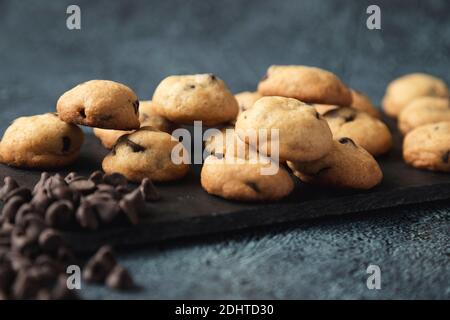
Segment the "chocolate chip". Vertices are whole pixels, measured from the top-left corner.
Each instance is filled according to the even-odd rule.
[[[55,300],[76,300],[79,298],[74,290],[70,290],[67,286],[67,277],[63,275],[60,275],[55,285],[51,291],[49,297],[50,295],[50,299]]]
[[[63,241],[60,234],[55,230],[53,229],[48,228],[48,229],[43,230],[41,234],[39,236],[38,242],[42,250],[48,253],[52,253],[57,251],[58,248],[62,245]]]
[[[62,152],[64,153],[69,151],[70,149],[71,143],[71,139],[69,137],[65,136],[62,139],[63,146],[62,148]]]
[[[442,161],[445,163],[449,163],[450,151],[450,150],[448,151],[442,155]]]
[[[251,189],[257,193],[260,193],[261,191],[257,184],[254,182],[248,181],[244,183],[246,184],[244,185],[246,185],[251,188]]]
[[[18,210],[26,201],[25,199],[20,196],[15,196],[11,198],[4,204],[4,205],[2,209],[2,217],[5,221],[12,222],[14,221]]]
[[[39,214],[39,213],[34,207],[31,203],[23,203],[17,211],[16,215],[15,216],[15,223],[20,224],[21,222],[25,217],[26,216],[30,214]]]
[[[125,185],[127,184],[127,179],[122,174],[118,173],[108,173],[110,174],[105,174],[103,179],[104,181],[104,183],[112,185],[112,186]]]
[[[139,189],[145,201],[156,201],[160,199],[160,195],[152,182],[149,178],[144,178],[141,183],[139,187]]]
[[[75,172],[70,172],[69,175],[68,173],[64,179],[64,181],[68,184],[76,180],[83,179],[83,177],[79,175]]]
[[[39,189],[43,188],[47,180],[50,176],[51,175],[47,172],[42,172],[39,180],[35,185],[32,191],[33,196],[35,194],[36,194]]]
[[[19,186],[17,182],[12,178],[8,176],[4,178],[4,184],[0,189],[0,200],[5,201],[5,196],[9,193],[15,189],[19,188]]]
[[[135,285],[133,280],[131,276],[128,271],[124,268],[118,265],[113,269],[108,276],[106,280],[106,284],[109,288],[117,290],[129,290],[135,288]]]
[[[50,204],[52,203],[52,199],[48,196],[46,190],[42,188],[37,190],[37,191],[33,197],[30,202],[34,208],[38,211],[43,212],[45,212]]]
[[[103,173],[102,171],[98,170],[96,171],[95,171],[89,176],[89,180],[93,181],[94,183],[94,184],[98,185],[98,184],[102,183],[104,174]]]
[[[143,152],[147,149],[146,148],[128,139],[126,141],[125,139],[125,144],[130,148],[131,148],[133,152],[137,153],[138,152]]]
[[[78,111],[79,114],[81,118],[85,119],[86,118],[85,109],[82,109]]]
[[[73,251],[69,248],[66,246],[62,245],[58,248],[56,256],[58,261],[65,266],[71,265],[73,264],[77,264],[77,260]]]
[[[93,209],[86,202],[82,202],[78,208],[76,212],[76,218],[81,227],[93,230],[97,229],[99,224],[96,214]]]
[[[133,106],[135,114],[139,114],[139,100],[137,100],[133,102]]]
[[[86,179],[80,179],[74,181],[69,184],[69,187],[83,194],[86,194],[91,192],[95,190],[95,184],[93,181]]]
[[[344,116],[343,117],[345,121],[346,122],[350,122],[355,120],[356,116],[355,114],[353,114]]]
[[[50,226],[56,228],[64,228],[68,227],[73,219],[73,209],[74,211],[73,205],[70,201],[64,200],[58,200],[50,205],[46,211],[45,218],[46,223]]]
[[[32,299],[37,293],[39,289],[40,289],[36,279],[26,270],[21,270],[18,274],[16,278],[12,287],[12,294],[15,299]]]
[[[119,203],[120,208],[122,209],[127,216],[130,222],[134,225],[139,222],[139,211],[143,209],[145,205],[144,199],[142,194],[139,189],[135,189],[135,190],[129,193],[122,198]]]
[[[120,211],[120,207],[118,205],[117,201],[110,197],[103,197],[98,194],[92,194],[86,200],[90,207],[95,211],[102,222],[106,223],[110,223],[115,220],[115,218],[119,215]]]
[[[10,288],[14,281],[15,273],[11,266],[6,264],[2,264],[4,265],[0,265],[0,292],[6,292],[10,290]]]
[[[188,85],[188,89],[194,89],[197,87],[194,85]]]
[[[28,189],[24,187],[19,187],[7,193],[4,197],[4,201],[6,201],[7,202],[10,198],[18,196],[24,199],[24,201],[29,201],[31,198],[31,191]]]
[[[339,142],[339,143],[343,144],[347,144],[349,143],[356,147],[356,145],[353,140],[347,137],[343,137],[338,140]]]
[[[210,80],[215,81],[216,80],[216,76],[213,74],[209,74]]]
[[[83,271],[83,277],[85,281],[99,283],[104,282],[109,273],[112,271],[116,264],[116,260],[113,255],[112,250],[109,246],[105,246],[100,248],[98,252],[88,261]]]
[[[320,114],[317,112],[316,111],[315,116],[316,118],[320,120],[321,118]]]

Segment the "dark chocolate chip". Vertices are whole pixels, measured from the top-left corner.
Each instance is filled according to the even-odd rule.
[[[6,195],[15,189],[19,188],[19,186],[17,182],[12,178],[8,176],[4,178],[4,184],[0,189],[0,200],[4,201]]]
[[[244,185],[246,185],[251,188],[251,189],[257,193],[260,193],[261,191],[257,184],[254,182],[248,181],[244,183],[246,184]]]
[[[321,118],[320,114],[317,112],[316,111],[315,116],[316,118],[320,120]]]
[[[89,180],[93,181],[96,185],[102,183],[104,174],[103,173],[102,171],[98,170],[96,171],[95,171],[89,176]]]
[[[14,222],[19,225],[27,215],[34,214],[38,215],[40,214],[34,207],[31,203],[25,203],[21,205],[21,207],[17,210],[17,214],[15,216],[15,220]]]
[[[339,143],[343,144],[347,144],[349,143],[356,147],[356,145],[353,140],[347,137],[343,137],[338,140],[339,142]]]
[[[84,202],[82,202],[78,208],[76,212],[76,218],[81,227],[93,230],[97,229],[99,224],[97,216],[92,207],[90,207],[88,203]]]
[[[118,173],[107,173],[109,174],[105,174],[103,179],[104,181],[104,183],[114,186],[122,185],[126,185],[127,183],[127,179],[122,174]]]
[[[133,102],[133,106],[135,114],[139,114],[139,100],[137,100]]]
[[[209,74],[210,80],[215,81],[217,79],[215,75],[213,74]]]
[[[29,201],[31,198],[31,191],[28,189],[24,187],[19,187],[9,192],[4,196],[4,200],[2,200],[7,202],[10,198],[18,196],[22,198],[26,201]]]
[[[95,190],[95,184],[93,181],[86,179],[81,179],[73,181],[69,185],[69,187],[83,194],[87,194],[90,193]]]
[[[449,163],[450,154],[450,150],[448,151],[442,155],[442,161],[445,163]]]
[[[48,228],[48,229],[43,230],[39,237],[38,241],[41,249],[46,252],[48,253],[52,253],[57,251],[60,246],[62,245],[63,241],[60,234],[56,230]]]
[[[144,178],[141,183],[139,187],[139,189],[145,201],[156,201],[160,199],[160,195],[159,193],[152,182],[149,178]]]
[[[67,277],[64,275],[60,275],[55,285],[51,291],[50,294],[50,299],[53,300],[77,300],[78,298],[77,294],[76,294],[75,290],[70,290],[67,286]]]
[[[46,190],[43,188],[37,190],[30,202],[35,209],[40,212],[45,212],[50,204],[51,204],[53,200],[48,196]]]
[[[143,152],[147,149],[146,148],[128,139],[126,141],[125,139],[125,144],[132,149],[133,152]]]
[[[351,114],[349,115],[343,116],[343,117],[345,121],[346,122],[350,122],[355,120],[356,116],[355,114]]]
[[[117,216],[118,216],[120,212],[120,208],[117,202],[114,198],[110,197],[105,197],[99,194],[92,194],[85,200],[89,205],[97,214],[101,221],[108,224],[115,220]]]
[[[12,294],[15,299],[33,299],[37,293],[40,288],[38,283],[36,279],[30,274],[28,270],[21,270],[17,275],[11,290]]]
[[[74,251],[67,247],[68,246],[60,245],[57,251],[56,257],[58,261],[59,262],[65,266],[71,265],[73,264],[77,264],[77,260]]]
[[[85,281],[92,282],[100,283],[104,282],[106,278],[111,271],[116,265],[116,260],[110,247],[105,245],[104,247],[100,248],[98,252],[89,260],[84,268],[83,273],[83,277]]]
[[[40,178],[40,179],[36,184],[33,189],[32,193],[33,195],[37,193],[39,189],[43,188],[45,185],[46,181],[50,178],[50,174],[47,172],[42,172]]]
[[[124,212],[127,216],[129,220],[133,225],[138,224],[139,220],[139,213],[145,206],[144,198],[142,194],[138,188],[127,194],[120,200],[119,205]]]
[[[4,265],[0,265],[0,292],[5,292],[9,291],[14,281],[15,273],[11,266],[6,264],[2,264]]]
[[[85,109],[80,109],[82,110],[78,110],[80,111],[78,112],[81,118],[85,119],[86,118]]]
[[[63,146],[62,148],[62,152],[64,153],[69,151],[71,146],[71,139],[69,137],[65,136],[62,139]]]
[[[82,179],[84,178],[80,175],[79,175],[75,172],[70,172],[64,179],[64,180],[67,184],[72,183],[70,182],[77,180]]]
[[[133,280],[131,276],[128,271],[124,268],[118,265],[114,267],[114,268],[109,274],[106,280],[106,284],[109,288],[117,290],[129,290],[135,288],[135,285]]]
[[[19,196],[15,196],[11,198],[10,198],[4,205],[2,209],[2,218],[6,221],[10,222],[14,222],[17,212],[19,209],[26,201],[23,197]]]
[[[69,227],[73,219],[73,209],[74,211],[73,205],[70,201],[64,200],[58,200],[50,205],[46,211],[45,218],[46,223],[50,226],[56,228],[64,228]]]

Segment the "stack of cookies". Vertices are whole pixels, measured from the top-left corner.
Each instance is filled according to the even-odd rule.
[[[413,73],[401,77],[391,82],[387,88],[383,103],[383,109],[388,116],[398,119],[399,130],[405,135],[403,143],[403,155],[405,162],[414,167],[436,171],[450,172],[450,95],[449,90],[444,81],[431,75],[420,73]]]

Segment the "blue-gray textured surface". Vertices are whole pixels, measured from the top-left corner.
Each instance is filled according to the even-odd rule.
[[[382,30],[370,31],[365,27],[367,1],[247,1],[227,0],[185,1],[0,1],[0,126],[2,131],[15,117],[52,110],[60,94],[77,83],[93,78],[113,79],[130,85],[142,99],[151,97],[153,89],[164,76],[176,73],[214,72],[224,79],[234,92],[253,89],[269,64],[302,64],[319,66],[336,72],[351,86],[367,93],[378,104],[387,83],[401,74],[417,71],[433,73],[449,82],[450,56],[450,3],[446,1],[376,1],[382,12]],[[138,293],[120,294],[92,286],[83,289],[83,296],[90,298],[435,298],[450,298],[449,241],[450,219],[449,201],[320,220],[311,223],[271,228],[237,234],[204,238],[136,249],[121,255],[121,259],[144,288]],[[82,12],[82,28],[79,32],[66,30],[66,9],[69,4],[79,4]],[[382,289],[374,292],[365,287],[367,264],[378,264],[382,271]]]

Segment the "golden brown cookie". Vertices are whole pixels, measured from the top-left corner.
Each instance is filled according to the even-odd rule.
[[[130,130],[139,128],[139,116],[138,111],[139,105],[139,101],[135,93],[128,87],[119,83],[107,80],[92,80],[81,84],[66,92],[60,97],[57,103],[57,111],[60,118],[65,122],[106,129],[123,130]]]
[[[414,73],[412,74],[408,74],[396,79],[389,84],[382,102],[384,112],[390,117],[397,118],[403,108],[410,102],[416,98],[425,96],[440,97],[449,97],[449,91],[447,86],[441,79],[427,74],[419,73]]]
[[[273,66],[269,67],[266,77],[260,81],[258,88],[258,92],[265,96],[279,96],[295,98],[307,103],[332,104],[347,106],[351,105],[352,101],[352,97],[350,91],[335,74],[325,70],[313,67],[289,65],[287,66]]]
[[[211,74],[200,74],[196,75],[190,75],[170,76],[166,78],[159,84],[154,93],[153,98],[156,113],[178,124],[191,124],[195,121],[202,121],[204,126],[212,126],[229,122],[235,119],[238,113],[239,108],[236,100],[223,81],[216,76]]]
[[[240,139],[254,147],[264,154],[273,155],[271,148],[271,144],[278,145],[279,149],[279,156],[282,160],[305,161],[315,160],[327,154],[331,148],[332,144],[332,134],[327,123],[318,113],[313,106],[304,103],[296,99],[281,97],[263,97],[256,102],[253,107],[240,114],[236,123],[236,131]],[[272,129],[278,130],[279,136],[278,141],[270,135],[259,140],[249,139],[249,132],[257,135],[266,130],[270,133]]]
[[[288,165],[293,171],[296,176],[303,182],[308,183],[340,188],[363,189],[369,189],[374,187],[380,183],[382,179],[382,172],[376,160],[364,149],[356,144],[349,138],[344,137],[334,141],[332,150],[324,157],[316,161],[304,162],[292,162],[288,161]]]
[[[181,151],[177,155],[187,154],[187,150],[169,134],[155,129],[151,127],[141,127],[140,129],[130,134],[121,136],[109,154],[104,159],[102,164],[103,170],[107,173],[117,172],[123,174],[128,180],[138,182],[145,178],[149,178],[153,181],[168,181],[180,179],[189,171],[189,164],[175,162],[172,155],[174,149]]]
[[[440,123],[429,124],[418,127],[409,132],[405,137],[403,144],[403,157],[406,163],[414,167],[422,169],[426,169],[435,171],[450,172],[450,122],[438,122]]]
[[[159,115],[155,113],[153,105],[151,101],[141,101],[139,108],[139,119],[141,126],[150,126],[161,131],[171,134],[177,127],[174,123]],[[125,134],[130,133],[134,131],[112,130],[108,129],[94,128],[93,131],[95,135],[99,138],[104,146],[109,149],[113,147],[119,137]]]
[[[410,102],[400,113],[398,122],[400,131],[405,134],[410,131],[422,125],[446,121],[450,121],[450,101],[448,98],[430,97],[419,97]]]
[[[212,155],[205,159],[201,174],[201,182],[202,186],[208,193],[222,197],[226,199],[244,201],[271,201],[278,200],[285,197],[290,194],[294,187],[293,182],[288,172],[279,166],[277,173],[272,175],[261,175],[261,169],[266,165],[259,163],[251,163],[247,160],[243,160],[243,163],[238,163],[236,158],[219,158]]]
[[[59,119],[57,115],[52,113],[18,118],[7,128],[0,143],[0,162],[17,167],[38,168],[48,168],[65,166],[74,162],[77,158],[84,139],[84,135],[79,127],[75,125],[66,123]]]
[[[357,144],[365,149],[374,156],[378,156],[385,153],[391,149],[393,143],[392,140],[392,136],[387,126],[380,120],[371,116],[364,112],[348,107],[343,107],[327,111],[322,116],[328,123],[333,134],[334,139],[338,139],[342,137],[349,137]]]
[[[353,89],[351,89],[352,98],[352,102],[351,107],[354,107],[353,108],[367,113],[373,117],[380,118],[381,116],[380,112],[377,110],[370,100],[368,96],[361,92]]]

